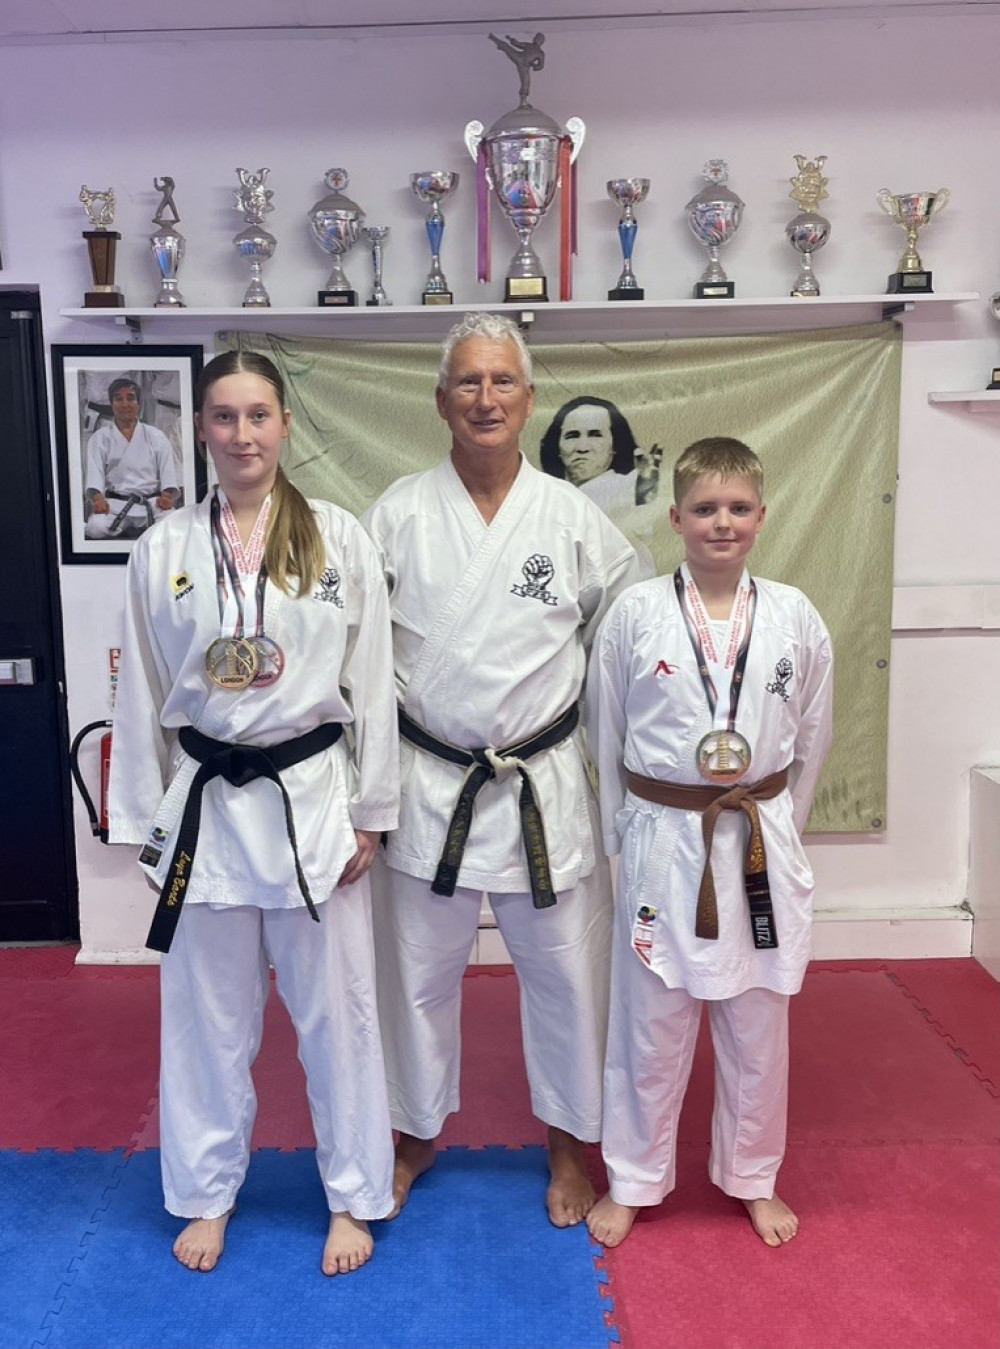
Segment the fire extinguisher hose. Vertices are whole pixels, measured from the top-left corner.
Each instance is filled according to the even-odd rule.
[[[95,837],[99,837],[101,832],[100,821],[91,796],[86,786],[79,768],[79,749],[82,742],[92,731],[109,729],[114,725],[110,719],[90,723],[82,728],[73,739],[70,749],[70,767],[72,776],[83,800],[88,816],[92,833]]]

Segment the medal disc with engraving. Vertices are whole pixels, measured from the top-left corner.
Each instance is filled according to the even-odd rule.
[[[282,649],[276,641],[263,635],[250,638],[258,656],[258,669],[252,680],[254,687],[266,687],[274,684],[280,678],[285,666],[285,657]]]
[[[699,742],[696,753],[698,772],[709,781],[721,785],[725,785],[739,781],[750,769],[752,757],[751,747],[743,735],[733,730],[720,729],[711,731]]]
[[[254,679],[260,666],[258,654],[252,642],[245,638],[220,638],[211,643],[206,653],[205,663],[208,676],[216,686],[231,691],[239,691],[248,687]]]

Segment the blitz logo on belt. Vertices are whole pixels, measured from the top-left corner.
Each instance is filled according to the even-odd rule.
[[[511,587],[511,593],[520,597],[537,599],[548,605],[558,605],[558,598],[546,589],[554,574],[554,565],[548,556],[537,553],[529,557],[521,568],[525,583],[521,585],[516,584]]]

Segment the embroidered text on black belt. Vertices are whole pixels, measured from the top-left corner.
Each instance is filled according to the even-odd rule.
[[[433,893],[448,896],[454,894],[459,870],[470,830],[475,799],[486,782],[497,777],[499,772],[516,770],[521,778],[519,809],[534,907],[545,908],[557,903],[552,884],[542,818],[528,770],[523,761],[557,745],[572,735],[578,723],[578,708],[575,703],[553,723],[535,736],[506,748],[487,747],[466,749],[438,739],[414,721],[400,707],[399,726],[401,735],[412,744],[444,760],[469,769],[460,791],[431,888]]]
[[[263,776],[274,782],[282,793],[287,834],[292,849],[299,888],[314,921],[320,921],[299,858],[291,804],[280,772],[330,747],[339,740],[343,729],[340,723],[327,723],[304,735],[269,747],[235,744],[215,740],[187,725],[179,730],[180,746],[200,765],[191,783],[184,809],[170,866],[161,891],[146,945],[151,949],[163,952],[169,951],[189,883],[199,835],[202,794],[206,783],[220,776],[238,789]]]

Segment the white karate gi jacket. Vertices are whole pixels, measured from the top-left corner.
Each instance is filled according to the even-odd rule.
[[[91,435],[87,444],[85,489],[124,495],[136,493],[146,496],[179,486],[178,475],[170,442],[166,435],[156,427],[140,422],[136,426],[131,440],[126,439],[114,423],[100,427]]]
[[[581,491],[542,473],[522,459],[518,475],[494,520],[487,526],[448,458],[430,471],[398,480],[363,517],[382,559],[389,585],[398,694],[407,714],[436,737],[463,747],[507,747],[541,732],[580,699],[587,649],[609,601],[637,578],[635,553],[625,537]],[[581,732],[528,762],[543,818],[554,890],[565,890],[593,871],[595,860]],[[402,741],[402,796],[399,828],[388,840],[387,860],[390,867],[421,878],[432,879],[466,771]],[[521,777],[514,772],[501,781],[487,782],[479,794],[457,885],[489,891],[524,892],[530,890],[518,806]]]
[[[158,865],[142,867],[159,887],[171,860],[176,829],[196,764],[178,745],[176,729],[187,724],[218,740],[268,746],[302,735],[326,722],[342,722],[349,732],[337,744],[281,773],[292,804],[300,858],[314,902],[327,900],[357,846],[354,829],[385,831],[396,826],[398,806],[398,744],[387,595],[383,576],[369,539],[353,517],[328,501],[310,501],[326,545],[327,569],[311,596],[292,599],[270,582],[266,585],[264,630],[285,652],[286,668],[274,685],[233,692],[215,687],[205,672],[205,651],[214,638],[232,633],[237,603],[230,593],[223,625],[220,621],[208,501],[169,515],[139,538],[129,559],[120,681],[116,698],[109,798],[110,841],[154,844],[163,850]],[[287,908],[303,905],[277,784],[261,779],[236,789],[219,777],[205,786],[200,838],[184,902]],[[254,578],[245,579],[247,632],[254,632]]]
[[[611,607],[595,642],[587,682],[587,735],[598,770],[604,844],[609,856],[621,853],[617,902],[627,906],[634,933],[653,940],[648,963],[667,985],[706,999],[729,998],[757,986],[781,993],[798,992],[810,954],[813,878],[801,841],[817,780],[832,739],[832,647],[824,624],[806,596],[790,586],[757,578],[756,615],[735,728],[750,742],[753,758],[747,784],[789,766],[789,789],[759,806],[779,946],[774,950],[754,949],[743,877],[747,822],[742,812],[723,812],[716,825],[712,857],[720,929],[717,941],[695,937],[695,910],[705,860],[701,813],[659,806],[627,792],[625,771],[678,784],[706,786],[696,767],[696,746],[714,725],[671,576],[637,584]],[[636,915],[643,905],[656,910],[653,922],[640,925]]]

